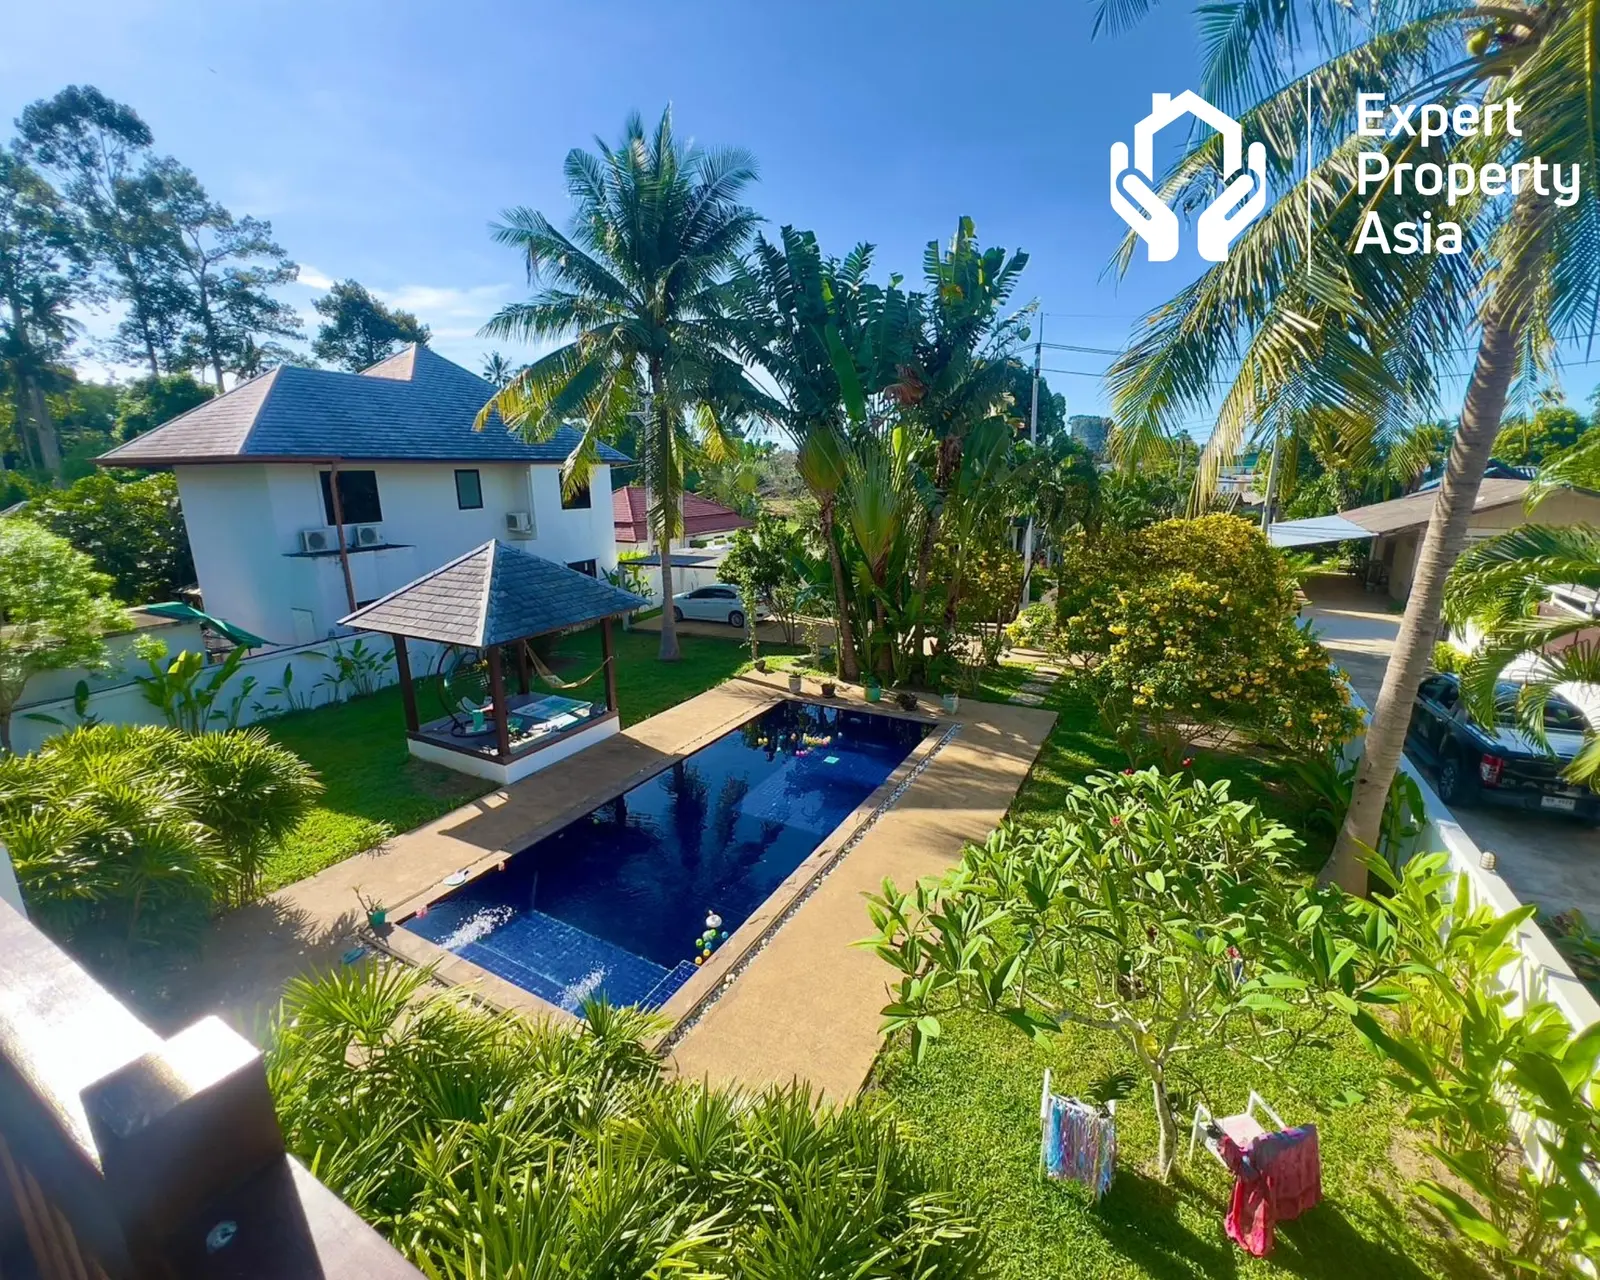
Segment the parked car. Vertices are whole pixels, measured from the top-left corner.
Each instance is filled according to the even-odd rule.
[[[716,583],[707,586],[673,595],[673,611],[676,621],[688,619],[725,623],[736,628],[743,628],[746,621],[745,606],[738,588],[728,584]],[[764,620],[770,615],[764,605],[757,604],[756,620]]]
[[[1451,806],[1490,804],[1575,815],[1591,822],[1600,821],[1600,796],[1585,786],[1574,785],[1559,776],[1582,746],[1588,723],[1582,711],[1568,699],[1552,695],[1543,713],[1549,751],[1516,725],[1514,712],[1521,686],[1503,680],[1496,687],[1497,723],[1486,727],[1471,717],[1462,701],[1459,678],[1451,674],[1436,674],[1425,679],[1419,689],[1408,728],[1406,749],[1419,762],[1436,770],[1440,797]]]

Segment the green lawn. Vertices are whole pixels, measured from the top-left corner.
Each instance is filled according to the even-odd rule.
[[[1111,1191],[1097,1206],[1080,1187],[1045,1180],[1040,1171],[1038,1108],[1043,1069],[1051,1066],[1057,1092],[1085,1091],[1101,1077],[1136,1065],[1112,1036],[1075,1028],[1039,1047],[1007,1024],[974,1014],[948,1019],[945,1034],[917,1068],[901,1044],[886,1049],[875,1071],[873,1089],[953,1170],[962,1189],[984,1203],[994,1231],[996,1274],[1009,1280],[1062,1276],[1107,1277],[1368,1277],[1483,1276],[1469,1258],[1446,1247],[1420,1217],[1395,1163],[1410,1164],[1410,1134],[1377,1055],[1344,1023],[1332,1022],[1322,1045],[1300,1050],[1280,1069],[1263,1068],[1220,1044],[1184,1060],[1193,1077],[1181,1083],[1189,1114],[1198,1099],[1222,1114],[1241,1108],[1254,1087],[1291,1122],[1316,1122],[1323,1156],[1326,1202],[1300,1221],[1282,1226],[1274,1254],[1258,1262],[1233,1245],[1222,1229],[1232,1180],[1207,1154],[1180,1164],[1166,1187],[1151,1174],[1158,1136],[1148,1092],[1139,1092],[1119,1105],[1119,1167]],[[1012,809],[1014,817],[1047,816],[1057,809],[1065,787],[1098,769],[1122,769],[1127,762],[1067,673],[1046,697],[1059,718]],[[1230,777],[1234,791],[1300,831],[1307,815],[1260,760],[1237,754],[1201,752],[1193,766],[1203,778]],[[1000,701],[1028,677],[1027,669],[1007,668],[986,676],[979,697]],[[1307,870],[1319,865],[1328,850],[1325,836],[1304,857]]]
[[[443,814],[492,788],[487,783],[411,757],[406,748],[400,692],[395,686],[362,699],[284,716],[262,726],[316,769],[325,789],[321,802],[268,862],[265,879],[267,890],[283,886]],[[672,665],[657,661],[658,634],[616,631],[618,699],[624,727],[661,712],[729,678],[745,666],[748,655],[735,641],[692,636],[680,637],[682,660]],[[561,638],[552,667],[568,679],[590,674],[600,662],[599,632],[594,628]],[[418,686],[419,710],[424,719],[441,713],[432,683]],[[599,677],[593,683],[596,698],[604,696]]]

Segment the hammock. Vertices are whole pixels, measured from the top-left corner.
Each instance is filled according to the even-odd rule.
[[[570,681],[564,681],[553,672],[540,658],[531,643],[524,641],[523,645],[535,672],[543,683],[550,687],[558,689],[572,689],[588,683],[605,669],[606,659],[602,661],[596,668],[582,678]]]

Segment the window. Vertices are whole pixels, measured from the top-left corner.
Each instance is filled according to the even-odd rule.
[[[338,490],[344,525],[378,523],[383,520],[375,470],[338,471]],[[320,478],[326,524],[332,525],[340,522],[335,512],[329,471],[321,471]]]
[[[592,577],[598,577],[596,559],[587,559],[575,562],[569,562],[567,567]]]
[[[458,509],[465,510],[481,509],[483,505],[480,471],[473,469],[457,469],[454,473]]]
[[[1438,704],[1446,711],[1453,709],[1459,699],[1459,687],[1456,681],[1448,676],[1438,676],[1428,679],[1419,689],[1419,696]]]
[[[569,497],[563,488],[561,503],[562,509],[589,509],[591,505],[591,494],[589,485],[585,483],[573,494]]]

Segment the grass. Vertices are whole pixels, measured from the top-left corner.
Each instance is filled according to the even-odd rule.
[[[1325,1201],[1298,1221],[1280,1225],[1273,1254],[1253,1260],[1226,1237],[1223,1226],[1233,1179],[1202,1149],[1191,1162],[1182,1158],[1166,1186],[1153,1175],[1157,1127],[1148,1093],[1139,1092],[1118,1105],[1119,1167],[1109,1192],[1097,1205],[1079,1185],[1049,1181],[1040,1172],[1038,1111],[1043,1069],[1052,1068],[1054,1089],[1071,1093],[1114,1071],[1134,1068],[1133,1059],[1108,1035],[1075,1028],[1039,1046],[999,1020],[971,1013],[945,1020],[945,1034],[916,1068],[903,1048],[891,1048],[879,1061],[874,1085],[922,1142],[943,1157],[960,1190],[980,1200],[992,1231],[994,1276],[1007,1280],[1066,1275],[1127,1278],[1304,1276],[1413,1278],[1482,1275],[1468,1259],[1448,1248],[1418,1219],[1396,1164],[1409,1158],[1394,1148],[1395,1135],[1407,1132],[1378,1060],[1348,1027],[1340,1026],[1326,1047],[1299,1050],[1285,1068],[1271,1074],[1222,1044],[1187,1057],[1192,1095],[1223,1115],[1241,1109],[1254,1087],[1291,1123],[1314,1122],[1318,1127]]]
[[[266,864],[265,885],[268,891],[299,880],[398,833],[425,823],[492,789],[491,784],[411,757],[407,752],[401,696],[396,686],[364,698],[283,716],[263,725],[275,739],[296,752],[316,770],[325,788],[320,802]],[[735,641],[685,635],[680,638],[681,660],[673,665],[657,661],[659,635],[655,633],[615,631],[620,719],[624,728],[684,701],[738,673],[747,664],[747,652]],[[597,628],[562,637],[550,665],[566,679],[579,678],[595,670],[602,658]],[[424,719],[440,713],[432,681],[418,684],[419,710]],[[604,695],[600,676],[593,683],[596,698]]]
[[[1200,1099],[1220,1115],[1241,1109],[1253,1087],[1291,1122],[1318,1125],[1326,1200],[1301,1220],[1280,1226],[1276,1251],[1265,1260],[1250,1259],[1222,1230],[1233,1180],[1207,1154],[1179,1164],[1167,1186],[1153,1175],[1157,1127],[1148,1091],[1138,1091],[1118,1108],[1119,1168],[1110,1192],[1096,1205],[1082,1188],[1045,1179],[1039,1170],[1039,1099],[1043,1069],[1051,1067],[1057,1092],[1087,1091],[1096,1080],[1136,1065],[1114,1037],[1075,1027],[1039,1046],[1000,1020],[970,1013],[945,1020],[945,1033],[916,1067],[902,1044],[890,1045],[879,1060],[871,1087],[931,1149],[948,1161],[960,1189],[983,1202],[993,1233],[995,1274],[1008,1280],[1060,1275],[1130,1278],[1300,1276],[1483,1276],[1469,1257],[1448,1247],[1418,1211],[1401,1169],[1415,1169],[1413,1139],[1379,1058],[1346,1023],[1331,1023],[1321,1044],[1299,1051],[1273,1071],[1220,1044],[1183,1058],[1187,1114]],[[1058,810],[1066,788],[1093,771],[1127,768],[1127,761],[1068,671],[1044,697],[1059,717],[1011,810],[1014,818],[1046,817]],[[1302,832],[1312,819],[1304,804],[1275,779],[1271,762],[1240,753],[1200,751],[1192,766],[1202,778],[1230,778],[1232,792]],[[1007,667],[986,675],[977,697],[1000,702],[1031,676],[1028,668]],[[1309,840],[1301,864],[1310,872],[1326,856],[1329,836]]]

